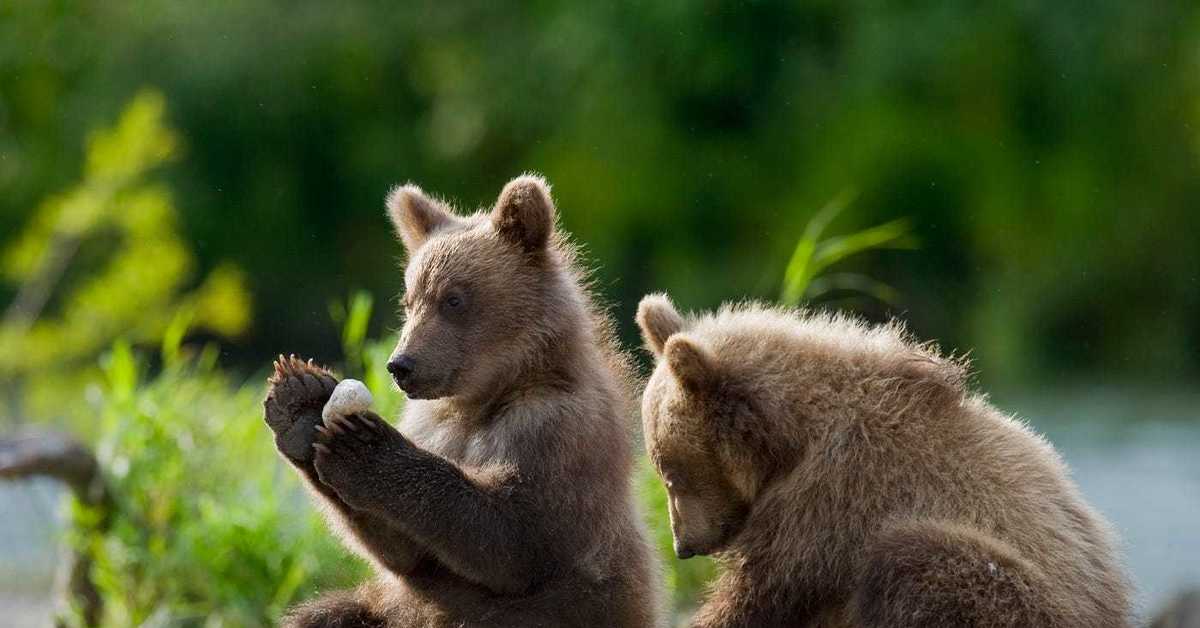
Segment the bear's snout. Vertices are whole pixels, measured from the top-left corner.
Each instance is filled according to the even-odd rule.
[[[405,355],[399,355],[390,359],[386,367],[396,383],[402,389],[406,389],[406,385],[412,374],[415,364],[415,360],[409,356]]]
[[[674,543],[674,550],[676,555],[679,559],[684,560],[691,558],[696,555],[695,551],[689,547],[678,542]]]

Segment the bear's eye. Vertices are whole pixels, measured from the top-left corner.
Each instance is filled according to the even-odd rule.
[[[441,294],[438,308],[441,314],[448,317],[453,320],[462,320],[469,308],[469,294],[465,294],[463,290],[459,289],[450,289]]]
[[[668,472],[663,475],[663,481],[665,486],[670,489],[678,488],[680,484],[679,479],[676,474]]]

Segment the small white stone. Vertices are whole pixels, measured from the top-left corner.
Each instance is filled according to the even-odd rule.
[[[360,381],[353,379],[344,379],[337,384],[330,398],[325,405],[322,412],[322,418],[327,423],[332,416],[344,416],[368,410],[373,403],[373,397],[365,385]]]

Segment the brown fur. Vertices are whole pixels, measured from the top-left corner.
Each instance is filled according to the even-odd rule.
[[[1118,628],[1129,625],[1129,590],[1106,521],[1085,503],[1056,452],[1042,437],[965,389],[966,365],[913,341],[896,325],[869,327],[846,318],[748,305],[724,308],[715,314],[684,320],[663,295],[644,299],[637,316],[648,348],[660,359],[642,398],[647,450],[669,485],[673,529],[679,554],[714,553],[725,568],[692,625],[705,627],[834,626],[933,626]]]
[[[493,211],[460,217],[413,186],[398,187],[388,198],[389,215],[409,253],[405,299],[406,321],[392,364],[403,357],[411,369],[393,372],[409,396],[399,431],[370,411],[319,423],[320,409],[336,381],[326,371],[294,359],[280,360],[267,401],[267,414],[281,451],[311,484],[347,544],[380,567],[380,577],[352,592],[336,592],[293,609],[284,623],[291,626],[649,626],[658,624],[657,570],[629,489],[632,467],[627,360],[615,347],[608,320],[593,304],[573,248],[555,228],[555,211],[545,182],[526,175],[507,185]]]

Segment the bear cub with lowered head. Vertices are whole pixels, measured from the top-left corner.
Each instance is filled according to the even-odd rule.
[[[637,320],[657,364],[643,395],[643,422],[648,452],[668,487],[670,518],[679,557],[715,553],[724,569],[707,600],[691,622],[698,627],[845,626],[896,627],[1039,627],[1116,628],[1129,626],[1129,590],[1106,522],[1084,501],[1059,456],[1046,441],[965,388],[965,363],[940,356],[933,347],[914,343],[897,325],[870,327],[839,316],[805,314],[755,305],[722,308],[715,314],[685,320],[663,295],[650,295],[640,303]]]
[[[405,324],[388,369],[409,398],[398,430],[371,411],[320,416],[337,382],[329,372],[301,360],[280,358],[264,406],[280,452],[302,475],[349,546],[376,564],[380,577],[356,590],[329,594],[291,610],[283,624],[295,627],[332,627],[617,626],[636,628],[657,625],[656,569],[630,490],[632,464],[627,361],[615,347],[606,317],[593,304],[570,244],[555,228],[555,210],[544,180],[526,175],[507,184],[493,210],[460,217],[413,186],[398,187],[388,198],[388,211],[409,258],[405,274]]]

